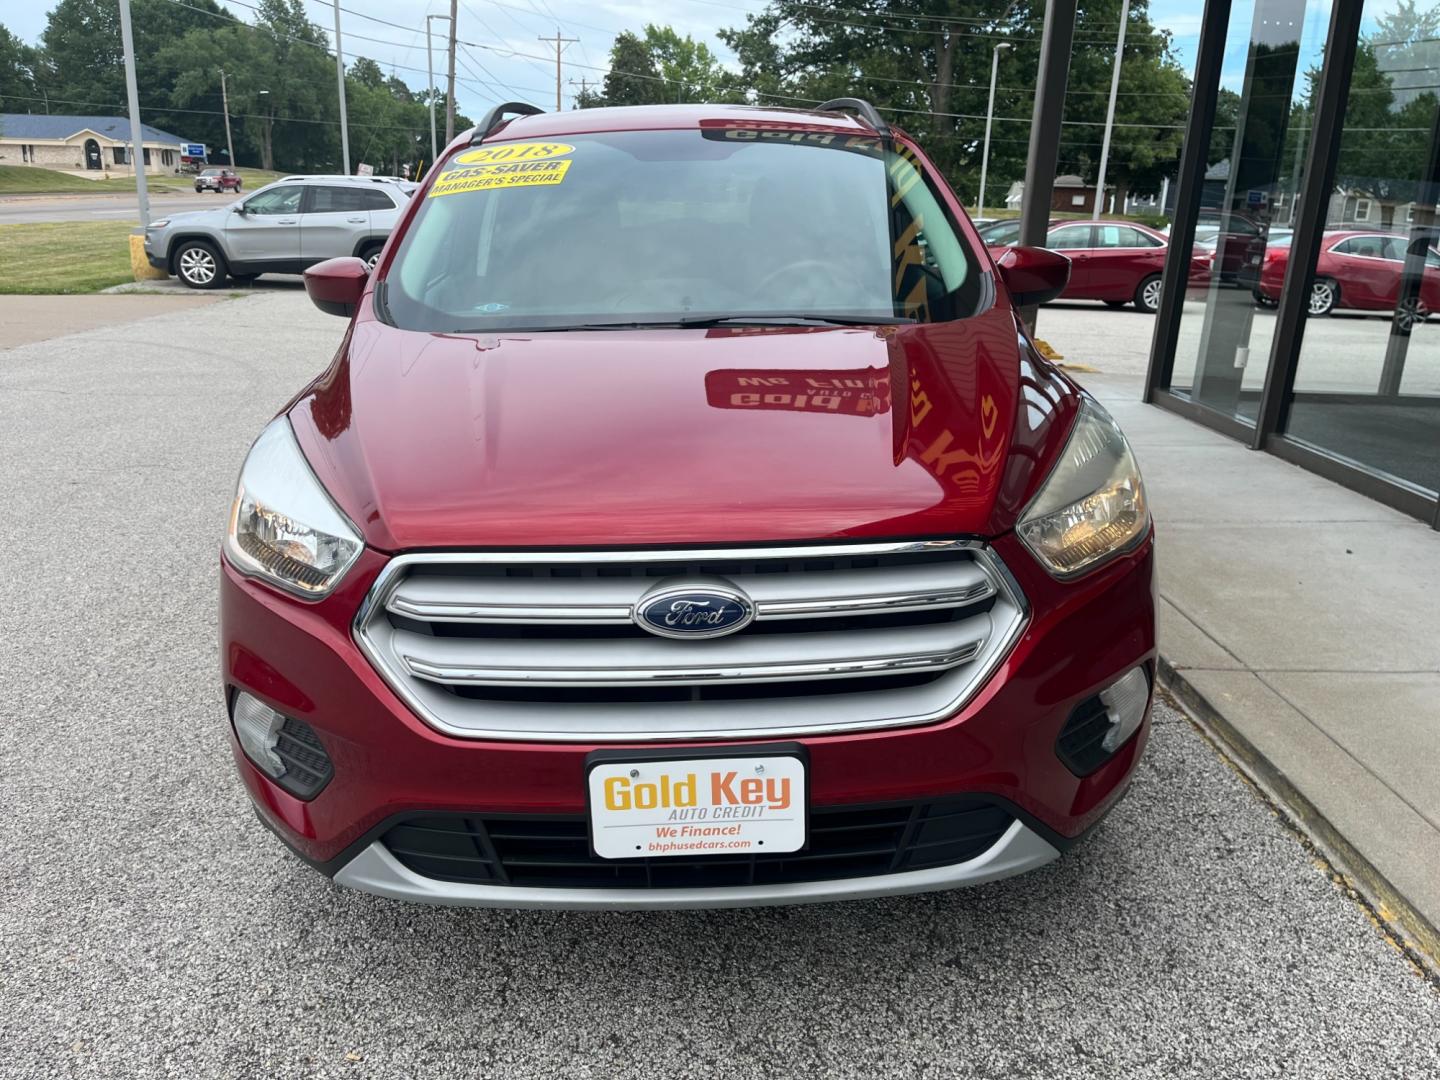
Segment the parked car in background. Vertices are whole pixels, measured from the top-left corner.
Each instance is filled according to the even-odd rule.
[[[1265,228],[1262,222],[1246,214],[1235,212],[1227,214],[1216,208],[1203,208],[1198,211],[1195,232],[1196,240],[1215,240],[1215,258],[1211,260],[1208,270],[1222,282],[1252,286],[1264,246]]]
[[[987,247],[1003,247],[1019,244],[1020,226],[1019,218],[991,220],[977,226],[977,233]]]
[[[221,288],[229,278],[242,283],[264,273],[300,273],[311,265],[340,255],[354,255],[373,264],[410,197],[393,181],[366,177],[314,176],[286,178],[263,187],[241,201],[211,210],[171,215],[151,223],[145,233],[145,250],[150,264],[176,276],[187,286],[198,289]]]
[[[1018,873],[1054,860],[1121,799],[1143,751],[1156,668],[1153,532],[1140,473],[1121,430],[1099,403],[1038,353],[1016,311],[1063,289],[1070,264],[1044,249],[1011,247],[992,262],[951,189],[912,140],[864,103],[843,100],[862,114],[709,105],[607,108],[505,119],[503,106],[447,147],[377,267],[344,257],[309,269],[305,285],[318,308],[351,320],[330,365],[262,431],[242,467],[220,566],[220,664],[236,769],[265,824],[337,884],[427,903],[564,908],[705,907],[795,903],[947,889]]]
[[[1307,311],[1314,316],[1327,315],[1338,308],[1366,311],[1393,311],[1402,331],[1440,310],[1440,252],[1434,247],[1434,237],[1410,238],[1407,234],[1351,231],[1331,231],[1323,234]],[[1278,302],[1291,250],[1288,235],[1283,242],[1273,242],[1266,248],[1255,296],[1261,303],[1272,306]],[[1419,294],[1400,304],[1400,282],[1408,250],[1414,248],[1416,256],[1424,256]]]
[[[223,168],[206,168],[195,177],[194,184],[194,190],[198,193],[209,191],[222,192],[229,191],[240,192],[242,188],[242,178],[233,169]]]
[[[1147,226],[1123,220],[1057,220],[1050,223],[1045,246],[1066,256],[1072,264],[1070,281],[1060,298],[1100,300],[1115,308],[1132,302],[1141,312],[1154,312],[1159,302],[1162,273],[1169,243],[1164,234]],[[1202,280],[1209,272],[1209,258],[1204,252],[1196,252],[1191,259],[1191,281]],[[986,244],[993,249],[1011,241],[1004,240],[1010,233],[997,229],[985,237]],[[1016,221],[1014,236],[1018,239],[1018,225]]]

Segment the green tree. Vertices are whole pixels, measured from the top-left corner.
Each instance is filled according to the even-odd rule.
[[[660,96],[659,100],[680,102],[699,102],[744,101],[744,95],[734,84],[733,77],[727,72],[707,45],[679,34],[670,26],[646,25],[643,44],[662,80],[651,85]]]
[[[328,55],[324,33],[306,18],[299,0],[260,0],[256,24],[233,23],[219,29],[195,29],[160,52],[160,60],[181,70],[174,80],[169,102],[177,108],[199,107],[199,102],[212,100],[219,85],[218,71],[224,67],[229,77],[229,96],[237,144],[254,153],[262,168],[273,169],[279,161],[291,169],[336,169],[339,157],[338,106],[334,89],[333,59]]]
[[[745,26],[721,31],[720,36],[735,52],[752,101],[799,108],[838,96],[862,96],[889,113],[893,121],[915,134],[964,197],[973,197],[980,168],[992,51],[1001,44],[990,161],[992,191],[1024,175],[1044,7],[1042,0],[1012,0],[1001,8],[992,0],[872,0],[858,7],[854,0],[774,0],[762,11],[749,17]],[[1130,10],[1116,121],[1108,174],[1117,186],[1151,193],[1174,168],[1188,107],[1188,81],[1174,56],[1170,36],[1149,21],[1148,0],[1134,0]],[[1121,0],[1080,0],[1060,148],[1060,170],[1093,178],[1098,162]]]
[[[616,36],[610,52],[610,69],[604,78],[603,103],[616,106],[648,104],[663,100],[663,84],[657,64],[645,42],[639,36],[627,31]]]
[[[744,102],[746,96],[735,76],[726,69],[708,46],[669,27],[649,24],[640,35],[626,31],[617,36],[610,52],[610,67],[600,91],[586,89],[575,96],[576,108],[588,108],[609,105],[637,105],[672,102]]]
[[[23,42],[0,24],[0,108],[16,112],[41,111],[41,102],[38,98],[35,76],[38,59],[36,50]]]

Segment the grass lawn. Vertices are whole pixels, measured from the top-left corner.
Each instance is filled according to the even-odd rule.
[[[292,174],[278,171],[253,168],[241,167],[237,169],[242,179],[244,190],[254,190],[283,176]]]
[[[14,194],[64,194],[71,193],[100,194],[135,192],[135,182],[132,176],[115,176],[107,180],[90,180],[56,170],[23,166],[0,166],[0,196]],[[148,187],[151,192],[158,193],[180,190],[180,185],[189,179],[171,176],[158,177],[150,176]]]
[[[0,294],[92,293],[108,287],[132,280],[128,241],[134,222],[83,222],[33,223],[0,225]]]

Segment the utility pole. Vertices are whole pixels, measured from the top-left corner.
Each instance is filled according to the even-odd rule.
[[[1098,220],[1105,195],[1105,182],[1120,76],[1123,51],[1128,19],[1129,0],[1122,0],[1118,33],[1107,114],[1098,169],[1097,188],[1092,216],[1092,220]]]
[[[450,0],[449,29],[448,79],[446,117],[446,140],[447,147],[454,137],[455,117],[455,92],[456,36],[456,25],[458,0]]]
[[[434,81],[431,22],[436,19],[448,19],[443,15],[426,15],[427,66],[427,92],[432,156],[431,159],[432,165],[438,156],[434,94],[435,90]]]
[[[984,212],[988,162],[998,69],[998,58],[1001,51],[1011,47],[1008,42],[1001,42],[994,47],[992,54],[992,69],[989,94],[989,103],[987,109],[982,164],[979,187],[976,217],[983,217]]]
[[[584,98],[588,94],[589,80],[583,77],[578,80],[578,84],[580,88],[580,92],[576,97],[577,101]],[[577,85],[577,80],[571,79],[566,81],[568,85],[573,86]]]
[[[555,48],[556,76],[556,111],[563,111],[562,90],[562,73],[561,56],[566,44],[578,42],[579,38],[566,38],[561,36],[559,28],[557,26],[555,38],[540,37],[536,40],[549,44],[553,44]]]
[[[339,0],[334,0],[335,34],[335,43],[340,124],[342,147],[343,171],[347,176],[351,172],[348,136],[347,108],[341,28],[341,21]]]
[[[142,230],[148,226],[150,219],[149,202],[146,176],[143,165],[143,134],[141,125],[129,0],[119,0],[119,8],[132,145],[139,158],[132,152],[136,182],[140,226]]]
[[[222,108],[224,112],[225,125],[227,140],[227,162],[231,168],[235,168],[236,164],[233,149],[233,141],[231,129],[230,115],[228,111],[228,96],[225,70],[219,69],[222,87]]]

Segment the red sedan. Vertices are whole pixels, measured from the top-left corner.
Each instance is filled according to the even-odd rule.
[[[1310,315],[1326,315],[1338,307],[1367,311],[1396,311],[1400,282],[1409,242],[1405,234],[1345,231],[1324,233],[1309,302]],[[1404,303],[1396,314],[1403,330],[1440,308],[1440,253],[1422,239],[1415,242],[1424,245],[1424,267],[1419,296]],[[1266,250],[1257,291],[1257,300],[1273,303],[1279,299],[1291,247],[1272,243]]]
[[[1133,302],[1140,311],[1149,313],[1156,310],[1160,298],[1162,273],[1169,243],[1163,233],[1132,221],[1052,221],[1045,246],[1070,258],[1072,268],[1069,284],[1059,298],[1100,300],[1115,308]],[[1208,254],[1201,252],[1192,257],[1190,281],[1199,284],[1209,276]]]

